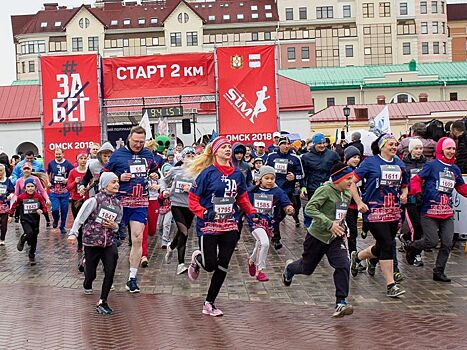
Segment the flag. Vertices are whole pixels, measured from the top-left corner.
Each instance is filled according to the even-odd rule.
[[[211,143],[218,135],[218,134],[213,128],[210,140]]]
[[[157,126],[158,135],[168,135],[168,121],[167,117],[162,118],[164,119],[160,118],[159,117],[158,128]]]
[[[146,109],[141,120],[139,124],[141,126],[145,129],[146,133],[146,140],[150,140],[154,138],[153,137],[151,127],[147,110]]]
[[[378,132],[379,134],[390,133],[391,131],[389,115],[389,110],[387,104],[381,111],[374,119],[375,128]]]

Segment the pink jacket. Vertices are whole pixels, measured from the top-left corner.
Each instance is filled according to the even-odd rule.
[[[35,176],[31,175],[30,177],[33,178],[36,185],[37,192],[43,197],[46,202],[50,201],[49,200],[49,197],[47,193],[43,187],[39,179]],[[26,178],[22,177],[17,180],[15,187],[15,196],[17,197],[22,193],[24,192],[24,185],[25,179]]]

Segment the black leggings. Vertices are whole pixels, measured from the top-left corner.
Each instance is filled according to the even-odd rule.
[[[406,216],[406,219],[411,221],[413,228],[414,232],[414,236],[412,240],[410,229],[405,235],[404,235],[406,239],[413,241],[421,239],[423,235],[423,229],[421,223],[421,208],[415,204],[407,204],[406,207],[407,212],[408,216]]]
[[[29,257],[34,258],[36,250],[39,231],[39,226],[40,218],[38,214],[29,214],[30,216],[34,215],[35,217],[36,218],[26,220],[22,219],[21,218],[21,223],[23,230],[26,235],[26,240],[30,247],[29,253]]]
[[[100,299],[106,301],[108,297],[113,281],[118,258],[118,251],[116,245],[113,244],[104,248],[87,246],[84,247],[84,253],[86,261],[85,266],[85,279],[82,286],[86,289],[92,289],[92,284],[96,277],[96,272],[99,261],[102,261],[104,269],[104,278],[103,280]]]
[[[375,245],[373,245],[371,249],[371,253],[380,260],[393,260],[393,242],[396,236],[398,228],[398,221],[393,221],[389,222],[367,222],[368,228],[376,241]]]
[[[354,252],[352,251],[357,251],[357,245],[358,229],[357,225],[358,215],[358,210],[356,209],[348,209],[346,216],[346,223],[349,231],[348,244],[348,248],[350,253]]]
[[[8,213],[2,213],[4,214],[0,214],[0,232],[1,230],[0,240],[4,241],[6,236],[8,224]]]
[[[214,272],[212,276],[211,281],[206,299],[207,302],[214,303],[226,277],[230,260],[234,251],[238,238],[238,231],[229,231],[222,234],[216,235],[204,235],[199,238],[199,244],[202,254],[197,256],[197,261],[198,265],[208,272]]]
[[[280,231],[280,226],[279,224],[284,220],[287,215],[284,209],[285,208],[281,208],[279,212],[279,218],[273,230],[273,237],[270,239],[274,242],[280,242],[281,238]],[[293,206],[295,206],[295,200],[293,192],[287,194],[288,197]]]
[[[84,200],[71,200],[71,207],[72,215],[75,220],[80,209],[84,202]],[[78,243],[78,249],[82,249],[83,245],[82,244],[82,227],[81,225],[78,231],[78,235],[77,239]]]
[[[193,221],[194,215],[187,207],[172,206],[171,210],[172,212],[173,218],[177,226],[177,232],[175,236],[170,245],[170,249],[174,249],[177,248],[178,259],[178,263],[181,264],[185,262],[185,256],[186,246],[188,231],[191,226]]]

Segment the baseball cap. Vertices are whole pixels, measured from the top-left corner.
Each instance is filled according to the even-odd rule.
[[[281,137],[281,136],[280,132],[274,132],[273,134],[273,138],[276,137]]]
[[[27,168],[32,169],[32,164],[28,162],[24,162],[26,163],[23,163],[22,168],[23,169]]]
[[[265,147],[265,143],[261,141],[256,141],[258,142],[254,142],[254,147]]]

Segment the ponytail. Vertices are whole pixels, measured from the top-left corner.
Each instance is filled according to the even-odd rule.
[[[188,170],[192,175],[193,177],[197,177],[202,171],[214,163],[214,155],[212,152],[212,145],[208,144],[205,149],[203,153],[195,157],[191,164],[189,165]]]

